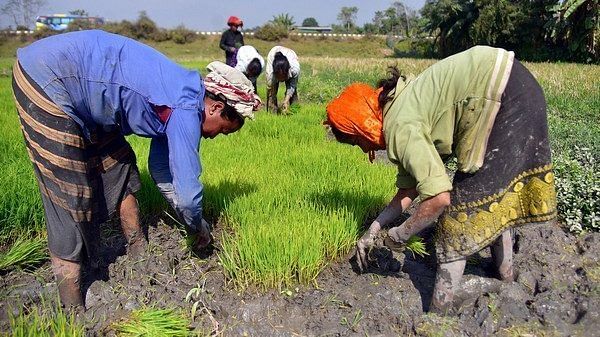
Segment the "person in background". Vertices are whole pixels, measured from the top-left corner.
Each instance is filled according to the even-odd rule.
[[[133,134],[151,139],[148,163],[150,174],[161,192],[182,220],[192,239],[192,249],[204,248],[211,241],[210,226],[202,217],[203,186],[198,179],[201,173],[199,154],[200,140],[238,131],[260,106],[260,99],[253,92],[251,83],[241,72],[220,62],[208,64],[209,74],[203,79],[198,72],[185,69],[150,47],[129,38],[97,30],[87,30],[57,35],[39,40],[17,51],[17,59],[13,68],[13,91],[25,141],[37,180],[43,202],[52,267],[57,280],[61,302],[67,307],[84,305],[80,287],[82,261],[94,262],[98,257],[95,251],[95,243],[100,237],[99,225],[117,212],[126,239],[128,255],[135,257],[146,249],[146,240],[140,224],[139,209],[135,194],[141,187],[135,154],[124,136]]]
[[[298,100],[297,86],[300,73],[300,65],[296,53],[292,50],[288,48],[280,46],[275,46],[269,52],[267,58],[266,73],[267,95],[267,109],[276,109],[277,112],[287,112],[291,104]],[[286,90],[282,104],[278,107],[277,98],[278,88],[280,82],[285,82]]]
[[[265,63],[263,57],[259,54],[255,48],[251,46],[247,45],[240,47],[237,53],[237,62],[235,68],[242,72],[252,83],[254,87],[254,92],[257,93],[257,78],[261,73],[264,67]]]
[[[391,77],[380,81],[378,91],[363,84],[356,84],[349,87],[327,107],[327,123],[338,141],[358,146],[365,152],[387,149],[388,159],[399,168],[396,179],[397,193],[357,243],[356,256],[359,268],[364,271],[368,268],[369,252],[380,229],[394,222],[418,195],[420,203],[414,213],[402,224],[389,230],[383,243],[393,250],[402,250],[409,238],[437,221],[435,242],[438,265],[430,311],[444,313],[450,308],[465,268],[467,257],[490,245],[493,260],[497,268],[499,278],[509,282],[514,280],[512,256],[513,239],[511,229],[520,224],[550,221],[556,217],[557,206],[548,135],[546,104],[543,91],[531,73],[506,50],[484,46],[477,46],[437,62],[415,78],[403,77],[395,67],[391,67]],[[452,156],[456,157],[458,170],[451,182],[443,163]]]
[[[243,27],[243,21],[235,16],[229,16],[227,23],[229,29],[224,32],[221,37],[220,44],[220,48],[225,51],[226,62],[225,63],[231,67],[235,67],[237,62],[236,55],[237,52],[240,47],[244,46],[244,39],[242,33],[239,31],[240,27]]]

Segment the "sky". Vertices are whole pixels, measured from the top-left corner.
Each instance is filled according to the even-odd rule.
[[[140,11],[144,10],[160,27],[169,28],[182,24],[191,29],[203,31],[219,31],[226,28],[226,20],[231,15],[235,15],[243,19],[245,28],[252,28],[263,24],[270,20],[276,15],[288,12],[299,26],[306,17],[314,17],[321,26],[337,24],[337,16],[342,7],[358,6],[357,22],[359,26],[372,21],[375,11],[387,9],[393,2],[392,0],[343,0],[219,0],[213,1],[201,0],[46,0],[46,6],[40,11],[39,15],[65,13],[77,9],[84,9],[91,15],[104,17],[108,21],[132,20],[136,19]],[[403,0],[407,6],[417,10],[423,6],[425,0]],[[7,17],[2,16],[0,22],[0,26],[5,27],[12,24]],[[4,3],[8,0],[0,0],[0,8]]]

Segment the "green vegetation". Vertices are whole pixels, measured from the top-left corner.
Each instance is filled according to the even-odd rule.
[[[365,156],[356,149],[325,140],[325,132],[321,124],[323,117],[323,107],[319,105],[305,104],[299,113],[288,117],[263,114],[240,133],[205,143],[202,154],[205,165],[206,203],[207,211],[220,216],[226,227],[226,232],[221,239],[222,251],[219,256],[227,274],[241,287],[257,284],[274,287],[312,281],[328,261],[345,254],[353,244],[364,219],[384,205],[391,195],[392,187],[393,169],[384,165],[369,165]],[[251,154],[252,160],[243,160]]]
[[[537,1],[519,0],[442,0],[440,1],[427,1],[421,11],[422,19],[421,23],[422,31],[435,37],[432,46],[432,54],[441,57],[447,56],[479,44],[492,45],[516,51],[521,59],[536,60],[569,60],[592,63],[600,61],[600,0],[570,0],[566,1],[552,0]]]
[[[29,308],[22,308],[16,316],[9,312],[10,330],[13,337],[83,337],[85,334],[85,328],[77,322],[75,313],[68,313],[63,310],[57,301],[46,301],[44,299],[39,307]]]
[[[281,24],[268,23],[258,28],[255,32],[255,38],[266,41],[278,41],[282,39],[287,38],[289,34],[287,28]]]
[[[449,337],[462,336],[461,328],[456,316],[441,316],[431,313],[423,315],[423,320],[419,323],[417,325],[415,329],[418,335],[429,337]]]
[[[190,336],[189,325],[189,321],[183,317],[183,315],[171,309],[162,309],[147,308],[133,311],[128,318],[113,324],[112,328],[116,331],[119,336],[128,337],[151,337],[155,336],[176,337],[185,337]]]
[[[204,208],[207,218],[225,230],[217,242],[222,245],[219,256],[226,274],[236,287],[284,287],[297,282],[310,283],[329,262],[346,254],[360,233],[365,219],[381,210],[394,193],[394,167],[383,164],[368,164],[366,157],[359,149],[327,140],[321,123],[325,115],[325,104],[353,81],[362,81],[374,85],[389,65],[396,64],[406,73],[419,73],[435,60],[383,58],[385,46],[383,39],[328,41],[306,39],[283,41],[300,55],[302,74],[299,85],[300,105],[290,116],[275,116],[259,110],[256,121],[249,121],[239,133],[202,142],[203,182],[205,186]],[[600,126],[598,115],[600,110],[599,65],[526,63],[542,85],[548,101],[550,133],[556,167],[560,215],[573,231],[598,229],[598,164],[600,156]],[[14,57],[0,57],[0,83],[0,153],[0,247],[8,247],[20,234],[29,230],[43,234],[44,225],[41,200],[22,138],[10,88],[10,71]],[[169,41],[154,44],[186,67],[204,70],[209,61],[224,57],[214,36],[181,46]],[[143,187],[139,196],[143,214],[154,215],[162,213],[167,207],[152,183],[147,170],[148,140],[130,136],[130,141],[137,154]],[[248,38],[264,54],[275,44]],[[265,98],[263,74],[259,79],[259,94]],[[14,55],[0,47],[2,55]]]
[[[36,266],[48,259],[48,256],[46,252],[46,242],[43,238],[35,237],[36,238],[19,237],[12,245],[8,251],[0,253],[0,271],[5,271],[14,268],[26,268]]]
[[[429,254],[426,249],[426,246],[424,241],[421,237],[414,235],[409,238],[409,239],[406,244],[406,249],[410,252],[412,253],[414,259],[415,255],[419,255],[420,257],[424,257],[425,255],[429,255]]]

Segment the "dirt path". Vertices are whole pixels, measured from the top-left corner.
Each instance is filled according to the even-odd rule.
[[[143,305],[180,308],[189,314],[194,302],[199,301],[197,313],[193,324],[207,331],[216,331],[227,336],[401,336],[412,335],[435,336],[478,336],[500,334],[511,336],[600,336],[600,233],[593,233],[577,238],[552,225],[527,226],[517,230],[515,246],[515,263],[519,276],[515,283],[502,283],[486,274],[491,262],[488,252],[484,251],[470,259],[458,296],[454,314],[446,317],[422,313],[429,303],[435,274],[432,259],[415,259],[409,255],[393,255],[382,248],[379,252],[381,268],[376,267],[363,276],[354,272],[352,264],[345,260],[328,266],[317,279],[315,285],[281,290],[237,292],[225,279],[215,253],[204,260],[192,258],[175,230],[163,224],[149,228],[150,243],[148,253],[138,261],[133,261],[122,255],[122,237],[110,227],[104,230],[111,237],[104,244],[103,250],[108,266],[103,272],[86,274],[86,301],[88,309],[84,318],[90,335],[111,335],[110,324]],[[33,274],[14,272],[1,276],[0,330],[8,330],[7,313],[9,305],[22,302],[39,303],[40,294],[56,294],[56,286],[52,281],[50,268],[47,263]],[[188,303],[184,300],[192,287],[197,289]]]

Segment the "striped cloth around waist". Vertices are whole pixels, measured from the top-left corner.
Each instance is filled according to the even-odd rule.
[[[13,69],[13,88],[15,102],[30,159],[33,163],[36,175],[40,184],[40,191],[55,204],[68,211],[76,222],[92,221],[92,201],[97,187],[101,185],[99,181],[100,175],[114,168],[119,162],[135,160],[132,149],[118,130],[110,132],[99,131],[93,133],[91,141],[84,138],[80,127],[70,116],[60,109],[24,71],[16,60]]]

